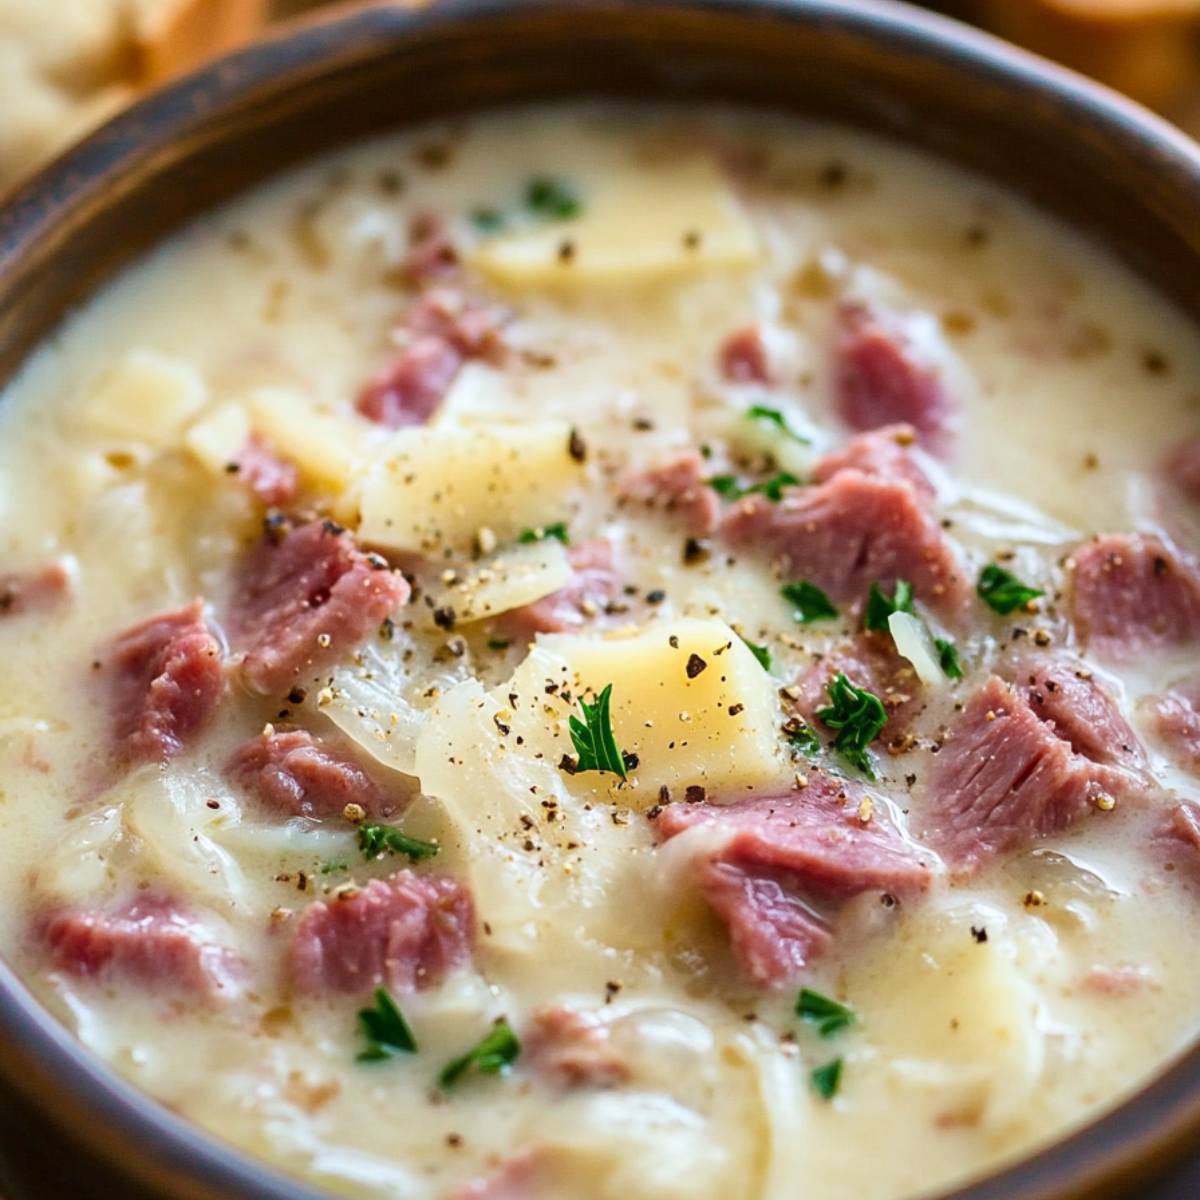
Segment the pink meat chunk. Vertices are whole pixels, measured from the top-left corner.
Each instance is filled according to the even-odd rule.
[[[718,353],[718,362],[722,376],[729,382],[740,383],[750,382],[768,384],[773,382],[769,355],[761,330],[756,326],[748,326],[732,332],[721,344]]]
[[[278,731],[270,728],[240,746],[226,764],[226,774],[271,811],[280,815],[324,818],[340,816],[348,804],[358,804],[371,819],[387,816],[397,807],[383,790],[361,768],[303,730]]]
[[[673,518],[690,534],[698,537],[710,534],[716,529],[720,516],[720,505],[715,493],[707,484],[704,460],[696,451],[686,451],[639,472],[627,476],[620,487],[622,497],[659,511]]]
[[[48,947],[54,968],[77,977],[102,979],[115,977],[147,987],[210,999],[230,997],[239,991],[243,963],[230,951],[218,943],[204,924],[164,897],[147,894],[117,912],[86,911],[54,914],[40,927],[41,940]]]
[[[538,1150],[530,1148],[518,1152],[503,1162],[492,1172],[469,1181],[451,1195],[451,1200],[538,1200],[544,1193],[543,1185],[545,1180]]]
[[[470,961],[474,937],[473,901],[465,886],[447,877],[403,870],[385,880],[373,879],[355,893],[311,904],[297,920],[289,954],[290,977],[296,990],[305,993],[365,993],[380,984],[400,993],[437,985],[447,974]]]
[[[1147,703],[1154,731],[1160,744],[1173,761],[1188,770],[1200,772],[1200,675],[1194,675],[1178,683],[1163,694],[1149,699]]]
[[[391,570],[383,559],[359,551],[350,535],[334,523],[316,520],[294,528],[274,530],[246,557],[238,578],[228,620],[231,639],[244,653],[240,673],[249,691],[263,695],[288,691],[302,672],[316,670],[344,657],[410,596],[409,586],[401,575]]]
[[[44,613],[56,610],[66,603],[72,593],[72,576],[67,561],[54,560],[30,570],[16,572],[0,573],[0,617],[30,613]]]
[[[905,838],[880,805],[863,806],[868,794],[859,786],[814,770],[805,788],[777,796],[758,797],[725,805],[711,803],[667,805],[656,818],[656,829],[665,840],[704,824],[729,835],[721,848],[698,864],[698,882],[705,899],[730,930],[731,949],[745,972],[759,987],[789,983],[810,960],[826,948],[832,936],[827,921],[841,901],[871,890],[901,898],[927,889],[932,877],[931,857]]]
[[[556,1083],[570,1087],[613,1087],[628,1081],[631,1075],[628,1063],[615,1052],[611,1040],[611,1026],[599,1014],[553,1005],[537,1011],[523,1040],[525,1061]]]
[[[823,483],[845,470],[854,470],[889,481],[903,481],[911,484],[919,497],[928,501],[934,494],[933,486],[911,452],[916,441],[916,431],[908,424],[890,425],[855,436],[840,448],[824,454],[814,466],[811,478],[813,483]]]
[[[568,557],[574,576],[563,588],[537,601],[504,614],[498,622],[498,628],[510,637],[529,640],[539,633],[564,632],[582,628],[615,596],[620,587],[620,577],[615,566],[612,545],[605,539],[594,539],[569,548]]]
[[[268,441],[258,435],[251,435],[232,464],[240,481],[266,505],[274,507],[290,505],[299,493],[299,474],[295,465],[277,456]]]
[[[915,429],[923,442],[934,448],[943,448],[957,415],[938,368],[924,360],[906,333],[901,318],[883,314],[863,304],[848,302],[839,308],[833,351],[836,400],[838,414],[854,430],[870,430],[903,422]]]
[[[501,331],[507,314],[498,307],[477,301],[450,287],[440,287],[424,294],[413,306],[398,333],[404,344],[392,362],[361,391],[356,408],[367,418],[390,428],[425,424],[436,411],[464,363],[473,359],[496,360],[502,352]]]
[[[1112,661],[1126,661],[1143,653],[1189,644],[1200,638],[1200,568],[1154,534],[1107,534],[1083,544],[1072,554],[1073,606],[1076,625],[1093,653]]]
[[[1200,803],[1191,800],[1175,801],[1164,815],[1152,837],[1152,843],[1164,865],[1169,869],[1182,871],[1192,882],[1200,883]]]
[[[224,686],[221,646],[205,624],[202,601],[197,600],[186,607],[150,618],[117,636],[99,658],[110,690],[115,739],[120,756],[132,761],[162,761],[180,753],[189,739],[206,725],[218,703]]]
[[[1136,781],[1132,773],[1076,752],[1069,738],[1071,724],[1062,732],[1036,709],[1028,698],[993,675],[967,703],[934,761],[929,790],[930,808],[924,838],[958,870],[968,872],[994,857],[1021,849],[1037,840],[1063,831],[1089,811],[1101,797],[1127,794]]]
[[[1186,440],[1175,448],[1164,463],[1164,470],[1167,478],[1183,495],[1194,502],[1200,502],[1200,436]]]
[[[945,617],[958,617],[970,600],[963,569],[937,521],[925,511],[912,485],[847,469],[814,487],[785,489],[781,501],[774,503],[761,493],[741,498],[725,516],[721,532],[733,546],[772,554],[790,577],[807,579],[826,591],[836,602],[864,599],[872,582],[878,582],[890,592],[899,578],[912,582],[917,599]]]

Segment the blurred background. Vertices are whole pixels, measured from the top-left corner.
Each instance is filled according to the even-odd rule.
[[[0,191],[144,90],[222,51],[255,37],[269,25],[331,4],[331,0],[0,0]],[[1097,77],[1163,113],[1196,136],[1200,136],[1200,0],[943,0],[927,5],[979,25]],[[427,0],[392,0],[416,5]]]

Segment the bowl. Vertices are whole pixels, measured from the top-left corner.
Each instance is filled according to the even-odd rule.
[[[842,0],[446,0],[426,12],[380,5],[303,25],[211,65],[139,103],[23,186],[0,212],[0,384],[62,319],[116,271],[191,218],[297,160],[383,128],[507,103],[581,96],[735,101],[840,121],[912,144],[1006,184],[1104,244],[1186,311],[1200,315],[1200,147],[1139,107],[1073,74],[952,22],[894,3]],[[145,1200],[318,1200],[320,1195],[206,1136],[127,1084],[87,1053],[34,1000],[11,970],[0,964],[0,1187],[6,1199]],[[1146,1200],[1182,1200],[1200,1195],[1200,1161],[1150,1184],[1200,1138],[1200,1048],[1193,1048],[1118,1108],[1028,1160],[952,1192],[953,1200],[1098,1200],[1135,1193]]]

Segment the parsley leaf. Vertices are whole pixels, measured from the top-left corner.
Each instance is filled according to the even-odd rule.
[[[448,1088],[458,1081],[461,1076],[472,1068],[482,1074],[499,1074],[512,1064],[520,1054],[520,1042],[506,1020],[501,1018],[483,1039],[463,1055],[449,1062],[443,1069],[437,1079],[441,1088]]]
[[[840,672],[826,685],[831,704],[815,712],[817,719],[838,733],[833,746],[846,761],[872,780],[876,778],[868,748],[869,744],[879,735],[887,721],[887,712],[879,697],[853,684],[844,673]]]
[[[818,620],[837,617],[838,613],[836,608],[822,589],[807,581],[802,580],[787,583],[780,589],[782,597],[793,606],[793,619],[801,624],[808,624]]]
[[[743,636],[739,635],[742,641],[751,652],[765,671],[770,671],[772,663],[771,653],[767,646],[754,643]]]
[[[390,825],[365,823],[358,826],[360,848],[365,859],[370,860],[385,852],[403,854],[416,861],[436,856],[440,850],[438,842],[426,842],[412,837]]]
[[[811,755],[819,752],[821,748],[820,741],[814,729],[798,717],[791,717],[783,724],[782,731],[786,740],[794,747],[806,754]]]
[[[340,861],[328,861],[320,865],[320,874],[325,875],[340,872],[348,869],[348,865]]]
[[[735,476],[730,474],[714,476],[707,480],[707,484],[720,495],[726,499],[735,500],[748,495],[760,493],[766,496],[769,501],[776,503],[782,499],[783,489],[790,486],[798,486],[801,480],[787,471],[780,471],[771,478],[752,485],[742,485]]]
[[[774,426],[787,437],[801,444],[810,445],[811,439],[799,433],[789,425],[784,415],[780,410],[761,405],[753,405],[746,410],[744,416],[749,420],[768,423]]]
[[[993,610],[1002,615],[1010,614],[1014,610],[1043,595],[1043,591],[1025,585],[1010,572],[994,563],[989,563],[981,570],[977,584],[977,593]]]
[[[574,772],[588,771],[611,772],[623,779],[627,777],[626,761],[617,747],[611,721],[610,708],[612,685],[608,683],[591,705],[581,698],[579,702],[584,719],[572,715],[569,720],[569,731],[577,756]]]
[[[536,543],[548,539],[554,539],[565,545],[569,544],[569,537],[565,522],[559,522],[549,525],[525,529],[518,536],[518,542],[524,544]]]
[[[711,477],[706,483],[720,495],[727,499],[737,499],[746,493],[734,475],[725,474]]]
[[[963,679],[963,671],[959,661],[957,649],[952,641],[940,638],[934,638],[934,643],[939,655],[939,663],[946,676],[952,679]]]
[[[893,598],[888,598],[877,581],[871,584],[864,616],[864,627],[869,630],[885,632],[889,630],[888,619],[893,612],[914,613],[912,584],[905,580],[896,580]]]
[[[844,1062],[843,1058],[839,1057],[813,1070],[810,1075],[810,1080],[814,1089],[821,1098],[828,1100],[832,1099],[839,1089],[842,1075]]]
[[[380,986],[374,992],[374,1006],[360,1010],[358,1014],[359,1025],[368,1043],[367,1047],[356,1056],[359,1062],[383,1061],[402,1053],[415,1053],[417,1049],[416,1041],[402,1013],[388,992]]]
[[[828,1038],[854,1024],[858,1018],[852,1009],[812,989],[803,988],[799,994],[795,1008],[796,1014],[804,1020],[816,1025],[820,1037]]]
[[[487,648],[492,651],[499,652],[507,650],[512,645],[510,641],[502,639],[489,639],[487,643]]]
[[[471,211],[470,219],[475,228],[483,233],[496,233],[503,229],[506,220],[503,215],[498,209],[487,207],[482,207]]]
[[[526,207],[536,215],[547,220],[566,220],[578,216],[582,211],[582,202],[574,190],[566,181],[550,177],[537,177],[529,181],[526,189],[525,200]]]

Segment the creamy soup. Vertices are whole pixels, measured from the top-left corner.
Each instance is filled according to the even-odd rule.
[[[983,182],[859,134],[761,116],[583,107],[510,113],[373,141],[293,173],[185,230],[75,314],[7,387],[0,413],[4,669],[0,945],[44,1003],[116,1070],[207,1130],[339,1196],[455,1200],[784,1200],[900,1200],[976,1176],[1046,1143],[1130,1093],[1191,1041],[1200,1011],[1200,968],[1188,935],[1200,901],[1200,820],[1189,799],[1200,760],[1198,516],[1200,342],[1178,315],[1094,248]]]

